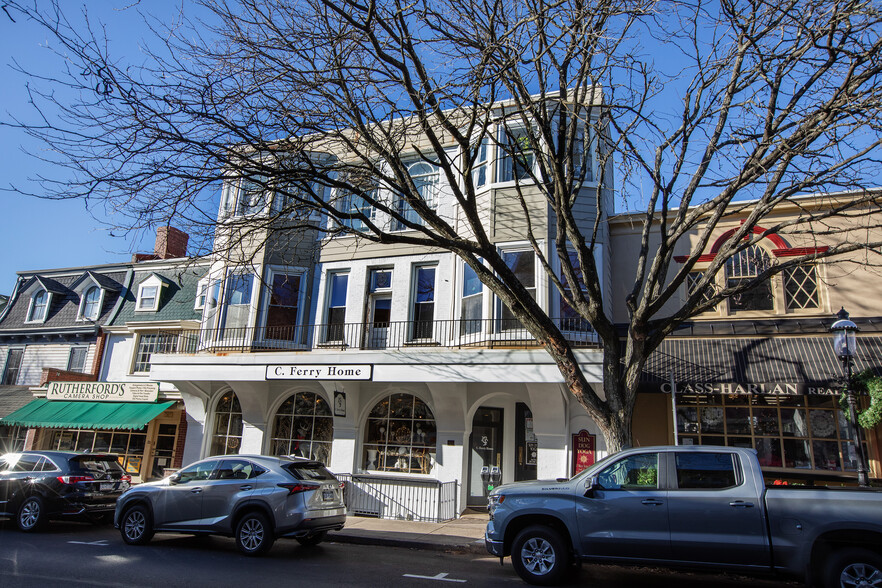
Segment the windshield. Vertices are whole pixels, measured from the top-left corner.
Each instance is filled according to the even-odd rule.
[[[593,464],[584,470],[574,476],[570,480],[572,481],[581,479],[586,477],[590,475],[598,469],[604,464],[612,458],[616,454],[609,454]]]

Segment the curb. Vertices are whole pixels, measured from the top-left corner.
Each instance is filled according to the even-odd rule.
[[[343,532],[330,532],[326,541],[333,542],[403,548],[424,550],[479,554],[487,554],[483,539],[465,543],[447,543],[416,539],[408,539],[396,537],[349,533]]]

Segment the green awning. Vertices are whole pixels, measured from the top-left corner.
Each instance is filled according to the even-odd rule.
[[[161,403],[51,401],[44,399],[36,399],[18,410],[1,419],[0,424],[12,426],[16,425],[30,427],[57,428],[112,429],[139,429],[174,404],[174,401]]]

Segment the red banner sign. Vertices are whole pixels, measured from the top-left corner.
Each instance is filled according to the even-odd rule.
[[[590,434],[588,431],[583,429],[577,434],[572,435],[572,449],[573,460],[572,475],[576,475],[596,462],[596,452],[595,435]]]

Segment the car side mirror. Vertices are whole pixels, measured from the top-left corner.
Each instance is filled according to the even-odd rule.
[[[600,488],[598,484],[596,476],[589,476],[585,482],[585,490],[586,488],[585,496],[589,498],[594,498],[595,492],[597,490]]]
[[[169,480],[170,484],[175,484],[179,483],[181,478],[180,473],[177,472],[169,476]]]

